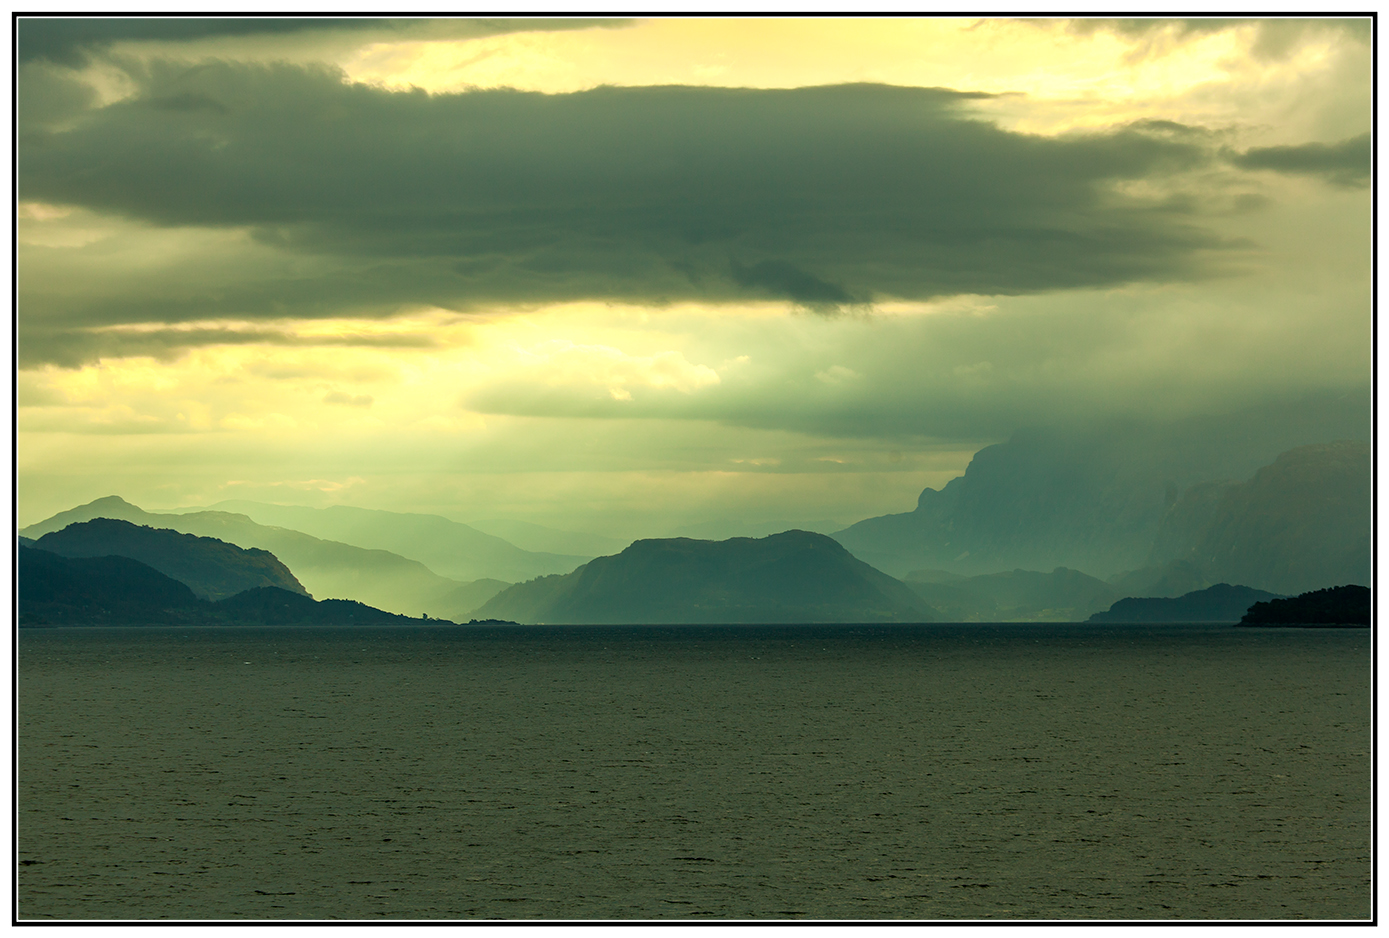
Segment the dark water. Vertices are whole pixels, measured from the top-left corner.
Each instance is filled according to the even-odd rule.
[[[24,630],[18,643],[18,909],[21,919],[720,918],[795,919],[1169,919],[1364,918],[1370,916],[1371,651],[1368,631],[1171,626],[967,626],[695,628]]]

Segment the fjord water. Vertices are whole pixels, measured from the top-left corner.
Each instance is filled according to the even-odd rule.
[[[940,625],[936,626],[76,629],[22,630],[18,648],[18,914],[21,919],[724,918],[807,919],[1356,919],[1370,916],[1371,650],[1369,630],[1243,629],[1226,626]]]

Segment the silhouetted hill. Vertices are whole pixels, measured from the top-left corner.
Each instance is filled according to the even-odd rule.
[[[1125,598],[1115,602],[1109,610],[1091,615],[1089,622],[1136,623],[1167,622],[1237,622],[1253,604],[1278,597],[1274,594],[1244,586],[1222,583],[1175,598]]]
[[[1345,441],[1297,448],[1279,455],[1273,463],[1260,469],[1247,482],[1189,491],[1170,513],[1181,521],[1166,525],[1159,545],[1177,558],[1194,564],[1212,578],[1245,583],[1274,592],[1290,595],[1338,583],[1369,583],[1371,574],[1371,451],[1368,443]]]
[[[1183,492],[1214,479],[1245,478],[1287,449],[1340,436],[1364,434],[1369,427],[1368,400],[1321,400],[1164,424],[1117,423],[1084,428],[1023,429],[1007,441],[977,451],[965,473],[939,490],[924,489],[913,511],[864,520],[833,535],[858,557],[896,576],[923,567],[968,574],[1015,568],[1042,570],[1065,566],[1108,576],[1172,559],[1150,557],[1164,518]]]
[[[1249,609],[1239,624],[1245,626],[1312,626],[1335,625],[1365,627],[1371,626],[1372,597],[1370,588],[1357,585],[1345,585],[1308,592],[1296,597],[1278,599],[1257,603]]]
[[[356,625],[375,626],[419,624],[421,620],[389,613],[358,602],[332,599],[316,601],[304,596],[271,586],[243,592],[216,604],[215,614],[237,624],[287,625]]]
[[[121,498],[113,495],[100,498],[75,508],[60,512],[44,520],[20,529],[20,535],[35,539],[51,532],[59,531],[71,524],[88,521],[98,518],[110,518],[152,526],[151,521],[163,520],[152,514],[147,513]],[[159,527],[169,527],[165,524]]]
[[[1080,572],[1062,567],[1048,573],[1020,570],[968,577],[952,575],[942,571],[916,571],[902,581],[923,599],[942,621],[973,621],[996,622],[1023,621],[1082,621],[1094,611],[1108,607],[1119,596],[1111,585]]]
[[[100,518],[114,518],[216,538],[242,547],[268,550],[285,563],[310,592],[322,597],[354,600],[399,614],[423,613],[456,621],[468,617],[474,607],[463,608],[476,594],[487,592],[487,585],[468,591],[468,584],[438,576],[422,564],[383,550],[371,550],[319,539],[296,531],[257,524],[243,515],[217,511],[165,514],[148,513],[116,496],[109,496],[64,512],[24,529],[25,534],[43,534],[72,522]]]
[[[244,549],[218,539],[191,535],[164,528],[153,528],[120,520],[101,518],[71,524],[61,530],[45,534],[34,543],[37,548],[67,557],[98,557],[115,555],[134,559],[186,585],[199,597],[215,601],[255,587],[273,586],[299,593],[307,592],[294,576],[271,552],[258,549]]]
[[[212,603],[198,598],[186,585],[136,560],[121,556],[82,557],[72,558],[21,545],[18,549],[19,626],[173,625],[196,626],[258,624],[277,625],[419,625],[421,620],[394,615],[354,602],[338,600],[315,601],[308,596],[276,587],[256,587]]]
[[[617,555],[597,558],[568,575],[547,577],[508,588],[479,609],[476,615],[525,622],[613,624],[870,622],[881,621],[932,621],[924,605],[906,586],[857,559],[829,537],[808,532],[790,531],[760,539],[737,538],[716,542],[682,538],[639,540]]]
[[[19,625],[45,625],[182,624],[198,620],[205,606],[186,585],[136,560],[122,556],[67,558],[42,549],[27,547],[21,543],[17,548]]]
[[[505,540],[440,516],[341,506],[322,508],[275,505],[243,500],[221,502],[211,508],[241,514],[260,524],[289,528],[315,537],[363,548],[388,551],[422,563],[435,573],[458,581],[497,579],[510,583],[543,575],[569,572],[594,555],[566,555],[525,551]]]

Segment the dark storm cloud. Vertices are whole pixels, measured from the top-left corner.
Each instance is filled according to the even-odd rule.
[[[595,25],[620,25],[628,21],[571,19],[457,19],[426,22],[412,19],[304,17],[181,17],[153,18],[21,17],[18,21],[16,60],[19,64],[41,60],[74,68],[85,66],[93,54],[101,52],[117,41],[127,40],[174,42],[229,37],[284,35],[309,31],[384,31],[400,35],[422,30],[480,36],[511,32],[585,28]]]
[[[1369,185],[1372,165],[1372,146],[1369,132],[1332,144],[1314,143],[1296,146],[1279,146],[1251,149],[1242,154],[1234,156],[1231,161],[1242,168],[1271,170],[1282,173],[1318,176],[1334,184],[1346,187],[1364,187]]]
[[[142,75],[137,96],[70,117],[60,128],[35,119],[21,145],[20,198],[83,207],[161,226],[247,227],[260,246],[319,265],[322,275],[209,282],[201,295],[148,283],[148,292],[49,301],[36,286],[24,315],[57,318],[69,323],[197,319],[211,316],[385,314],[415,302],[460,309],[497,301],[528,302],[597,298],[647,302],[781,298],[822,310],[883,297],[924,298],[962,293],[1007,294],[1200,277],[1220,240],[1200,227],[1193,200],[1125,197],[1115,184],[1163,180],[1211,162],[1213,145],[1175,125],[1136,125],[1110,132],[1049,138],[1009,132],[966,115],[970,95],[946,90],[860,85],[774,90],[681,87],[603,88],[561,96],[503,90],[434,95],[353,85],[328,68],[241,66],[211,62],[192,68],[156,62]]]
[[[294,33],[312,29],[352,29],[381,28],[388,25],[388,21],[372,18],[242,18],[196,17],[140,18],[21,17],[18,21],[16,60],[20,63],[43,60],[76,68],[86,64],[90,53],[122,40],[148,40],[181,41],[227,36]]]

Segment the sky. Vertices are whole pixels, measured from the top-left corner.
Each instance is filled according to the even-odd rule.
[[[627,538],[779,521],[834,526],[914,507],[919,492],[962,474],[974,452],[1029,425],[1113,419],[1170,420],[1327,395],[1371,394],[1371,51],[1368,20],[725,19],[291,20],[284,19],[21,19],[17,55],[17,519],[20,527],[107,494],[156,511],[240,499],[437,513],[461,521],[504,518]]]

